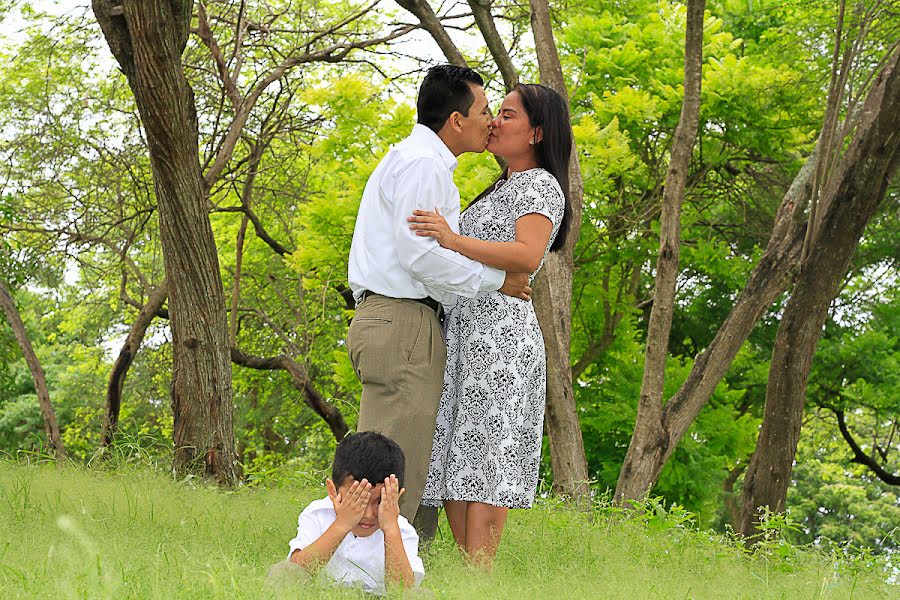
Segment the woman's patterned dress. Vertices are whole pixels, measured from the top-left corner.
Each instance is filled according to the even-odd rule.
[[[460,298],[445,316],[445,329],[448,351],[442,397],[438,414],[429,473],[421,504],[437,506],[444,500],[471,501],[512,508],[530,508],[537,488],[546,390],[546,360],[543,339],[532,303],[507,296],[496,291],[479,293],[475,298]],[[490,241],[505,242],[514,241],[516,220],[525,214],[538,213],[550,218],[553,226],[544,259],[557,234],[564,212],[564,196],[556,179],[546,170],[538,168],[512,174],[508,180],[462,213],[459,231],[464,235]]]

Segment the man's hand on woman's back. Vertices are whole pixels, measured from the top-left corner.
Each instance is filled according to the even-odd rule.
[[[523,300],[530,301],[533,291],[528,285],[530,273],[513,273],[507,272],[503,285],[499,290],[502,293],[511,297],[518,298]]]

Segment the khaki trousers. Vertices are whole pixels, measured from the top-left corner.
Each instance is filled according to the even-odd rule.
[[[434,310],[414,300],[392,298],[370,294],[358,305],[348,333],[347,344],[351,363],[363,386],[357,431],[376,431],[394,440],[403,450],[406,462],[404,484],[406,491],[400,501],[401,514],[412,523],[415,519],[427,477],[446,360],[446,347],[440,322]],[[423,507],[422,512],[433,516],[436,526],[436,511],[428,511]],[[424,532],[426,537],[434,535],[427,525]]]

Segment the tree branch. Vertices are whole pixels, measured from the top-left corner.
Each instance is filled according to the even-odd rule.
[[[0,280],[0,312],[4,313],[12,329],[16,340],[23,354],[32,376],[33,382],[43,418],[48,444],[53,448],[55,457],[59,460],[65,458],[65,451],[55,414],[51,402],[44,372],[41,364],[32,346],[25,327],[11,294],[2,280]]]
[[[168,296],[168,285],[165,278],[153,292],[145,305],[140,307],[140,311],[116,359],[108,381],[106,403],[106,410],[101,444],[101,448],[107,447],[112,443],[117,430],[121,406],[122,394],[127,373],[141,345],[152,319],[162,311],[162,305]],[[168,310],[165,317],[168,318]]]
[[[120,299],[128,305],[138,309],[138,310],[142,310],[145,305],[130,297],[123,289],[120,294]],[[169,310],[161,306],[153,313],[158,317],[167,320],[170,318]]]
[[[340,411],[326,400],[318,390],[311,383],[306,369],[290,357],[284,354],[269,358],[260,357],[247,354],[235,347],[231,349],[231,358],[233,363],[245,367],[260,370],[282,370],[287,371],[291,378],[292,385],[302,393],[305,403],[328,424],[336,440],[340,441],[345,437],[349,429]]]
[[[450,37],[443,25],[426,0],[397,0],[397,4],[418,18],[421,25],[433,38],[450,64],[458,66],[467,66],[466,61],[462,54]]]
[[[226,96],[230,99],[234,109],[237,110],[243,100],[238,89],[234,78],[230,73],[226,60],[217,42],[212,33],[208,20],[205,6],[203,2],[198,2],[198,8],[197,12],[198,22],[196,33],[205,46],[209,49],[211,55],[216,65],[219,78],[223,85]]]
[[[515,88],[519,81],[516,70],[512,63],[510,56],[496,27],[491,11],[492,0],[469,0],[469,4],[472,9],[475,21],[501,73],[505,87],[508,92]]]
[[[854,454],[851,462],[863,465],[869,468],[874,474],[880,480],[891,485],[900,485],[900,475],[895,475],[888,472],[872,457],[866,454],[852,436],[846,424],[844,410],[839,410],[831,409],[836,416],[840,432],[842,436]]]
[[[315,62],[325,62],[336,63],[341,61],[352,51],[382,44],[405,35],[418,27],[414,25],[406,25],[387,35],[362,41],[337,43],[318,51],[296,54],[286,59],[253,87],[249,94],[244,97],[236,109],[234,118],[228,128],[216,158],[204,176],[204,183],[208,191],[219,178],[227,163],[231,160],[236,144],[257,101],[270,85],[279,80],[295,66]]]

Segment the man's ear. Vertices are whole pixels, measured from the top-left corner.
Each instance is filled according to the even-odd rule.
[[[328,495],[330,499],[334,500],[338,493],[335,485],[331,478],[326,478],[326,487]]]
[[[461,121],[462,115],[459,111],[455,111],[450,114],[447,122],[453,130],[459,134],[462,130]]]

